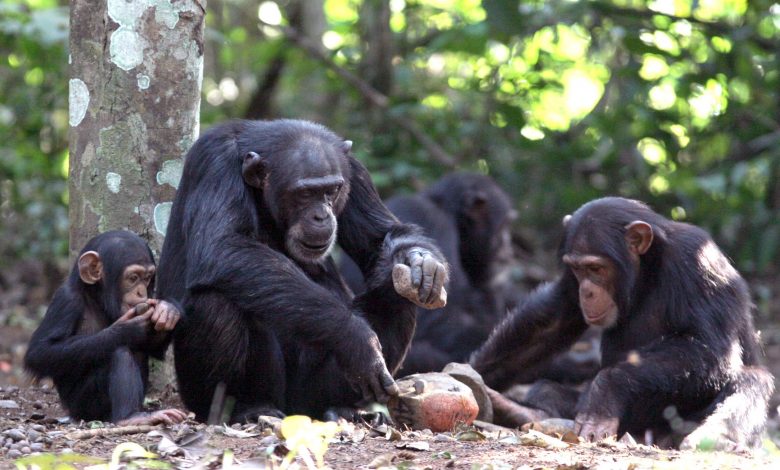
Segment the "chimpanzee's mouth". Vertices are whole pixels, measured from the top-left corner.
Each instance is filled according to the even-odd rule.
[[[316,244],[312,244],[301,241],[300,244],[306,249],[313,252],[321,252],[326,251],[330,244],[331,243],[327,242],[323,244],[318,245]]]
[[[617,316],[616,313],[616,306],[612,305],[599,311],[587,310],[589,311],[583,310],[584,317],[587,323],[594,326],[609,327],[613,324]]]
[[[590,313],[590,312],[585,314],[586,320],[588,323],[593,324],[597,324],[604,319],[607,315],[607,310],[605,310],[605,311],[597,313]]]

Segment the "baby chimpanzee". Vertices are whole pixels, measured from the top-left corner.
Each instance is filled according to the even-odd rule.
[[[179,309],[171,303],[148,297],[154,289],[155,267],[151,251],[139,236],[125,231],[110,231],[92,238],[82,250],[67,280],[56,292],[43,320],[31,339],[25,359],[25,367],[37,378],[52,377],[63,405],[73,419],[113,421],[119,424],[171,424],[183,421],[187,415],[179,409],[167,409],[149,413],[141,411],[148,377],[148,356],[162,357],[170,336],[180,317]]]

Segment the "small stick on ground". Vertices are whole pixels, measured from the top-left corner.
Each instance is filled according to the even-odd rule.
[[[160,426],[146,425],[132,425],[130,426],[125,426],[106,428],[100,428],[73,432],[66,435],[67,438],[74,440],[87,439],[95,437],[100,437],[121,435],[146,433]]]

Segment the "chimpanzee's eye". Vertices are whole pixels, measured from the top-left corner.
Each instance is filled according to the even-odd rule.
[[[331,199],[335,199],[337,196],[341,188],[341,185],[336,185],[336,186],[329,188],[326,193],[326,196]]]
[[[602,274],[604,269],[603,266],[595,265],[592,265],[588,266],[588,271],[591,275],[595,275],[598,276]]]

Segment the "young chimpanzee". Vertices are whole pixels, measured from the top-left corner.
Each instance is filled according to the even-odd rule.
[[[82,250],[66,282],[56,292],[42,322],[31,338],[25,358],[25,367],[37,378],[52,377],[63,405],[74,419],[113,421],[120,424],[170,424],[182,421],[187,416],[182,410],[168,409],[149,413],[141,411],[148,374],[148,355],[162,357],[170,335],[180,317],[178,309],[170,303],[148,297],[154,289],[155,267],[151,251],[143,240],[135,234],[124,231],[110,231],[92,238]]]
[[[566,270],[558,281],[540,288],[494,330],[486,344],[470,360],[489,386],[501,390],[515,382],[533,382],[552,354],[568,347],[589,324],[602,327],[602,368],[581,397],[573,412],[578,433],[589,440],[626,432],[643,437],[648,430],[674,444],[684,437],[681,447],[694,447],[704,438],[726,440],[738,446],[757,446],[765,424],[769,396],[773,389],[773,377],[758,364],[761,354],[751,312],[752,305],[746,283],[707,234],[694,226],[665,219],[640,202],[619,198],[605,198],[590,202],[564,219],[565,231],[560,254]]]
[[[441,370],[448,362],[466,362],[470,354],[485,341],[495,325],[507,312],[503,286],[499,278],[502,273],[502,265],[507,265],[512,256],[510,226],[516,215],[509,198],[493,179],[481,174],[459,172],[446,175],[418,194],[391,197],[385,204],[402,221],[420,226],[426,234],[436,241],[450,265],[450,286],[447,306],[418,316],[417,326],[411,348],[399,373],[406,374]],[[355,292],[362,292],[365,286],[358,267],[344,256],[339,267],[347,282]]]
[[[233,121],[212,128],[198,139],[187,155],[182,179],[173,205],[159,269],[160,297],[182,301],[185,319],[175,333],[174,346],[179,387],[184,402],[200,419],[240,421],[264,414],[304,413],[321,416],[329,408],[349,407],[364,399],[385,401],[399,390],[392,377],[407,351],[416,324],[416,305],[433,307],[442,296],[448,276],[446,263],[435,244],[420,234],[418,227],[400,223],[383,205],[364,166],[350,155],[351,144],[320,125],[297,120]],[[357,262],[367,280],[367,291],[353,299],[328,254],[336,242]],[[395,288],[393,273],[410,268],[412,291]]]

